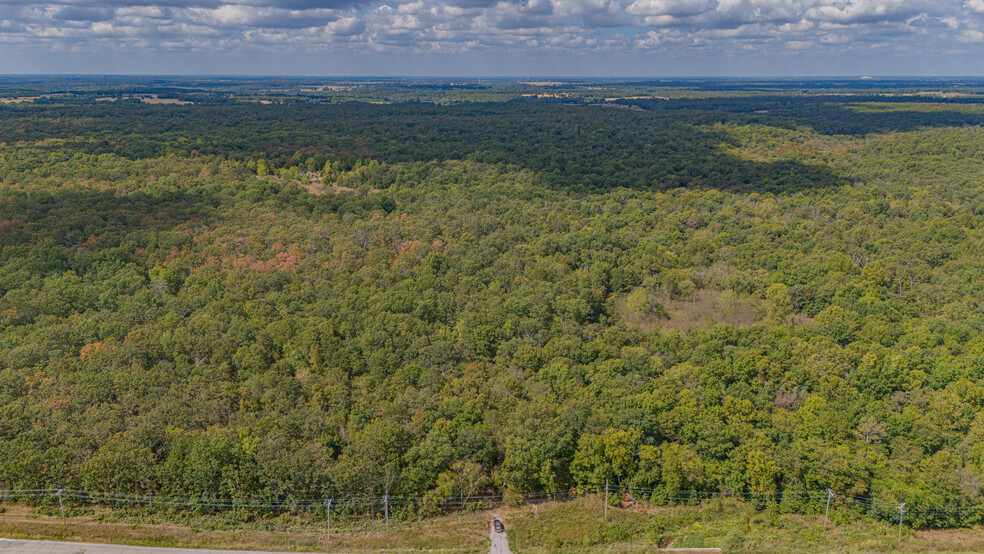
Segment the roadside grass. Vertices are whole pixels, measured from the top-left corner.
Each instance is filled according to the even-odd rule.
[[[315,521],[308,514],[295,515],[287,514],[238,523],[220,516],[190,517],[179,523],[171,522],[160,516],[112,511],[100,508],[63,520],[48,510],[39,510],[19,505],[8,505],[0,515],[0,537],[19,539],[37,539],[150,546],[281,551],[288,552],[420,552],[424,551],[469,553],[486,552],[488,548],[487,512],[473,512],[429,518],[421,521],[391,521],[391,532],[386,532],[384,521],[333,517],[330,543],[323,520]]]
[[[626,553],[651,552],[662,547],[720,548],[725,552],[984,552],[984,529],[914,530],[904,529],[901,544],[897,539],[897,525],[832,510],[829,527],[823,530],[823,514],[788,514],[729,499],[707,501],[698,506],[661,506],[646,504],[631,508],[610,507],[605,519],[603,501],[594,495],[570,501],[497,508],[494,513],[503,518],[512,551],[517,554],[580,553]],[[396,553],[427,552],[484,553],[488,551],[488,525],[493,512],[477,511],[412,520],[392,520],[390,533],[380,519],[333,517],[330,545],[326,539],[324,520],[313,514],[282,514],[274,516],[159,514],[93,508],[69,511],[66,522],[48,507],[38,508],[10,504],[0,512],[0,536],[23,539],[41,539],[154,546],[307,552],[381,552]]]
[[[981,528],[938,530],[905,530],[899,544],[896,524],[862,518],[855,521],[833,512],[827,531],[823,530],[823,515],[782,514],[770,508],[760,510],[753,504],[726,499],[706,502],[699,506],[664,506],[644,505],[639,508],[622,509],[610,507],[605,521],[603,501],[593,496],[566,503],[556,503],[515,510],[505,515],[512,530],[511,549],[519,554],[622,552],[651,552],[659,548],[721,548],[723,552],[892,552],[984,552],[984,535]]]

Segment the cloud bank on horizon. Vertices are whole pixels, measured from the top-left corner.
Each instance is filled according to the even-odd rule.
[[[509,65],[491,64],[492,73],[519,74],[545,64],[540,73],[605,75],[634,62],[658,59],[677,60],[676,67],[688,67],[695,59],[738,60],[737,67],[755,68],[754,59],[866,59],[878,70],[880,59],[904,60],[908,57],[975,59],[984,44],[984,0],[50,0],[40,3],[17,0],[0,0],[0,50],[7,53],[0,72],[64,72],[64,62],[84,72],[112,72],[113,68],[131,67],[135,60],[156,60],[143,71],[168,70],[182,60],[211,60],[198,68],[207,71],[228,62],[230,72],[242,71],[243,58],[274,60],[279,73],[359,72],[360,64],[388,58],[389,73],[401,67],[399,59],[419,66],[417,72],[440,74],[427,60],[458,60],[458,67],[468,67],[469,60],[513,60],[520,71],[508,72]],[[883,73],[910,74],[901,66]],[[621,60],[607,68],[604,60]]]

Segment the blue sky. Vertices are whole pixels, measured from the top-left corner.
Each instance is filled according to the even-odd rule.
[[[0,73],[211,74],[498,76],[721,76],[984,75],[984,0],[410,0],[381,2],[369,0],[60,0],[38,3],[19,0],[0,0]]]

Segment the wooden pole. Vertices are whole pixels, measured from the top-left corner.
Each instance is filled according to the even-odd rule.
[[[830,504],[832,496],[833,498],[833,493],[829,488],[827,491],[827,500],[825,513],[824,524],[824,530],[827,530],[827,526]]]
[[[606,477],[605,490],[605,494],[604,515],[606,522],[607,520],[608,507],[609,499],[609,481]]]

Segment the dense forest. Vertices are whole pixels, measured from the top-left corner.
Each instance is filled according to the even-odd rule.
[[[44,101],[0,106],[0,488],[50,488],[224,498],[308,498],[387,494],[451,496],[468,491],[525,492],[598,487],[605,483],[656,490],[768,493],[825,490],[941,508],[981,507],[984,461],[984,111],[979,103],[866,95],[863,91],[843,97],[757,96],[624,101],[644,109],[522,101],[445,105],[344,103],[149,105],[138,102],[89,103]],[[915,524],[944,526],[977,522],[981,511],[924,513]]]

